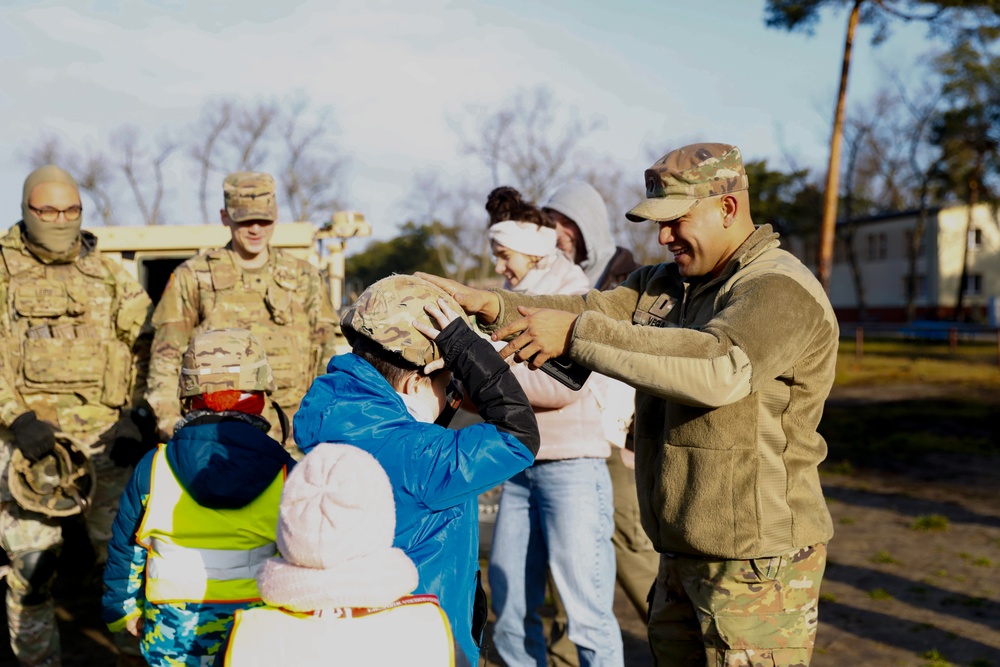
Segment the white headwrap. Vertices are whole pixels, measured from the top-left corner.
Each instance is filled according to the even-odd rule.
[[[542,227],[533,223],[517,221],[504,221],[490,225],[488,232],[490,241],[494,242],[511,250],[535,257],[546,257],[557,252],[557,236],[554,228]]]

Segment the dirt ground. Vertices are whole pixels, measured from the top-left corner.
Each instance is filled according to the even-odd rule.
[[[837,532],[829,547],[830,563],[824,580],[814,667],[870,666],[875,667],[1000,667],[1000,455],[925,453],[901,460],[860,466],[843,463],[832,448],[830,460],[823,466],[823,483]],[[84,595],[76,584],[80,575],[68,567],[63,577],[58,609],[66,667],[111,667],[115,662],[113,643],[100,622],[96,594]],[[946,398],[955,391],[919,385],[837,389],[831,398],[830,406],[850,409],[854,405]],[[619,589],[615,605],[625,640],[627,666],[651,667],[644,626]],[[17,666],[6,644],[0,647],[0,667]],[[1000,418],[1000,396],[986,396],[996,407]],[[488,653],[491,665],[499,664],[494,654]],[[997,438],[995,427],[985,437]]]

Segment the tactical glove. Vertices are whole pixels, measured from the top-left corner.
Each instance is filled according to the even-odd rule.
[[[48,423],[37,419],[35,412],[29,411],[16,418],[9,428],[14,437],[14,444],[29,461],[36,462],[52,452],[55,446],[55,427]]]
[[[117,426],[109,454],[110,458],[116,466],[123,467],[135,466],[147,452],[156,447],[158,443],[157,425],[155,415],[147,403],[141,403],[123,415]]]

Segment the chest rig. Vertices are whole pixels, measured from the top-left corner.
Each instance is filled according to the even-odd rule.
[[[91,253],[72,263],[45,265],[17,247],[3,246],[0,270],[0,294],[3,298],[1,328],[5,334],[6,355],[15,389],[27,405],[42,417],[58,423],[64,420],[56,414],[55,403],[65,408],[71,403],[98,405],[117,409],[126,403],[132,375],[131,347],[117,338],[116,319],[120,303],[118,285],[97,253]],[[60,424],[65,430],[72,427],[68,424]],[[70,395],[79,400],[69,401]]]
[[[300,295],[305,286],[302,272],[295,258],[272,248],[269,265],[257,270],[245,270],[238,266],[228,250],[212,251],[206,257],[208,272],[198,272],[200,320],[195,332],[230,327],[244,328],[252,332],[264,346],[272,371],[276,388],[272,398],[283,408],[297,406],[312,380],[311,367],[310,325]]]

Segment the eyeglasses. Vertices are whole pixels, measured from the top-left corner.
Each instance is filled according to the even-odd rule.
[[[78,205],[71,206],[65,209],[58,209],[51,207],[38,208],[28,205],[28,208],[36,214],[38,218],[45,222],[55,222],[59,217],[61,213],[67,222],[72,222],[79,220],[82,214],[82,206]]]

